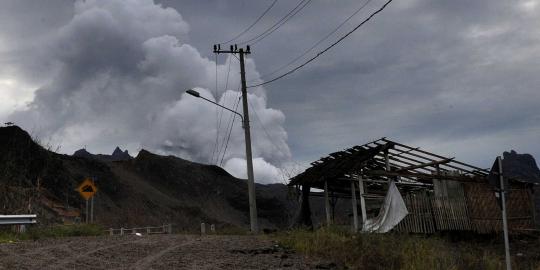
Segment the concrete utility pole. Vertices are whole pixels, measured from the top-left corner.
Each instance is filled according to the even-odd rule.
[[[247,88],[245,74],[244,54],[250,54],[250,47],[246,45],[246,51],[242,48],[237,49],[237,45],[231,45],[229,51],[221,50],[219,43],[218,45],[214,45],[214,53],[226,53],[239,54],[241,77],[243,112],[243,125],[245,138],[248,181],[248,190],[249,200],[251,233],[258,233],[258,226],[257,213],[255,189],[252,155],[249,116],[247,94]]]
[[[502,211],[503,227],[503,231],[505,247],[505,251],[506,269],[511,270],[512,269],[511,264],[510,249],[509,245],[508,232],[507,215],[506,206],[506,191],[507,193],[506,186],[504,180],[503,172],[502,161],[499,155],[496,160],[498,164],[499,172],[500,187],[501,205]]]

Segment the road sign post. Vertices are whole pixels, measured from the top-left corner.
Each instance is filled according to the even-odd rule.
[[[498,156],[495,161],[490,171],[488,178],[489,182],[497,188],[495,194],[498,195],[497,200],[499,203],[502,212],[503,230],[505,249],[506,269],[511,270],[511,262],[509,242],[508,231],[508,227],[506,205],[506,195],[509,190],[509,185],[508,181],[504,179],[503,172],[502,160],[500,156]]]
[[[87,224],[89,220],[89,199],[92,199],[91,204],[91,210],[90,221],[93,222],[93,197],[96,193],[97,192],[97,188],[94,183],[92,179],[88,178],[87,178],[78,186],[77,190],[81,196],[81,197],[85,199],[86,203],[86,218],[85,220]]]

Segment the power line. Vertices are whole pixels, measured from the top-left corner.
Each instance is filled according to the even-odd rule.
[[[287,153],[284,153],[281,148],[276,144],[269,134],[266,128],[260,118],[259,118],[258,114],[251,104],[249,104],[251,108],[251,111],[253,111],[259,123],[267,137],[271,144],[280,152],[285,156],[287,156]]]
[[[240,81],[238,84],[237,90],[238,94],[236,98],[235,100],[233,97],[232,104],[232,108],[234,107],[234,111],[236,111],[238,105],[235,106],[235,101],[236,99],[240,99],[241,97],[240,86],[241,88]],[[231,129],[231,123],[236,115],[237,114],[231,114],[231,116],[230,116],[225,129],[225,132],[227,132],[227,130]],[[222,138],[221,146],[224,146],[226,142],[227,135],[224,135],[223,140]],[[219,156],[221,156],[221,148],[220,146],[218,153],[218,159],[219,161]]]
[[[220,131],[223,115],[223,108],[219,108],[219,114],[217,128],[217,133],[218,141],[219,141],[219,137]],[[229,78],[231,65],[232,58],[230,57],[228,57],[228,69],[226,79],[225,87],[223,91],[223,93],[227,93],[226,92],[228,85]],[[217,145],[218,153],[216,157],[216,165],[219,159],[221,146],[220,147],[219,143]],[[217,100],[217,95],[216,97],[216,102]]]
[[[246,44],[256,40],[255,42],[258,42],[263,39],[271,33],[268,32],[272,31],[272,32],[283,25],[287,21],[295,15],[308,4],[312,0],[301,0],[292,10],[279,20],[270,27],[260,34],[250,39],[245,41],[239,42],[239,44]],[[292,16],[290,15],[293,14]]]
[[[346,19],[342,22],[334,29],[316,43],[311,47],[305,51],[303,53],[286,64],[269,73],[262,76],[261,77],[261,78],[268,77],[275,74],[280,71],[288,67],[306,55],[310,52],[320,44],[326,40],[332,35],[335,33],[345,24],[363,9],[371,2],[371,0],[367,0],[364,4],[360,6],[357,10]]]
[[[393,1],[394,0],[388,0],[383,6],[373,13],[371,15],[350,31],[326,48],[318,53],[313,57],[308,60],[302,64],[291,70],[287,72],[268,81],[261,83],[249,86],[247,87],[250,88],[257,87],[271,83],[284,77],[291,74],[297,70],[303,67],[317,58],[326,52],[346,38],[367,22],[377,14],[386,8],[387,5]]]
[[[232,117],[232,121],[230,126],[229,131],[225,145],[222,157],[220,162],[220,166],[224,165],[223,164],[223,161],[227,150],[230,138],[234,124],[235,118],[236,120],[236,115],[234,114],[230,117]],[[237,102],[234,110],[236,111],[241,100],[240,95],[241,92],[239,92],[238,100]]]
[[[272,4],[255,20],[252,24],[243,31],[231,39],[227,41],[220,43],[221,44],[226,44],[231,42],[237,39],[241,36],[247,32],[261,20],[267,13],[276,3],[279,0],[274,0]]]
[[[268,139],[276,149],[280,152],[285,156],[287,156],[287,153],[284,153],[281,148],[277,145],[268,132],[262,121],[259,117],[255,109],[251,106],[252,111],[254,112],[257,120],[262,128]],[[278,167],[277,169],[281,172],[279,173],[283,183],[287,183],[287,176],[291,177],[292,174],[294,169],[287,169],[284,167]],[[305,166],[302,165],[297,162],[291,158],[291,162],[298,167],[304,168]]]
[[[273,29],[269,32],[265,34],[257,40],[253,41],[251,45],[255,45],[256,44],[274,32],[298,13],[306,6],[312,1],[310,0],[308,0],[297,10],[290,16],[284,21],[275,28]]]
[[[218,125],[219,110],[216,106],[216,139],[214,145],[212,154],[211,163],[214,163],[214,159],[218,145],[219,132]],[[218,56],[219,55],[215,54],[215,97],[217,101],[218,89],[218,65],[217,67]],[[217,158],[216,161],[217,163]]]

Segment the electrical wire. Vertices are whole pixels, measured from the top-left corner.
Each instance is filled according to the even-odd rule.
[[[258,115],[257,111],[249,104],[251,108],[252,112],[254,112],[255,117],[256,119],[259,123],[268,139],[276,149],[278,151],[285,156],[289,155],[281,150],[283,149],[277,145],[268,132],[262,121]],[[288,179],[286,178],[288,177],[292,177],[293,172],[294,174],[294,169],[279,168],[278,166],[278,169],[280,172],[279,176],[282,178],[282,183],[286,184]],[[299,168],[304,168],[306,167],[302,165],[295,161],[291,159],[290,161]]]
[[[219,136],[218,121],[219,113],[219,109],[220,108],[216,107],[216,139],[214,145],[212,154],[211,163],[214,163],[214,157],[216,157],[216,151],[218,148],[219,139],[218,141]],[[215,54],[215,97],[217,101],[218,89],[218,65],[217,67],[218,56],[219,55]],[[216,164],[217,162],[217,157],[216,159]]]
[[[234,122],[236,118],[236,114],[233,114],[231,115],[232,119],[228,134],[224,149],[222,157],[220,162],[220,166],[224,165],[223,164],[224,159],[228,146],[230,138],[232,131],[233,125],[234,127]],[[234,109],[234,111],[236,111],[239,105],[241,98],[241,92],[239,92],[238,99],[238,100]],[[239,90],[240,88],[240,84],[238,88]]]
[[[318,53],[313,57],[308,60],[302,64],[287,72],[272,79],[268,81],[249,86],[246,88],[251,88],[260,86],[268,84],[278,80],[286,76],[291,74],[301,68],[305,66],[329,50],[342,41],[355,31],[362,26],[376,15],[386,8],[386,6],[394,0],[388,0],[383,6],[373,13],[371,15],[350,31],[326,48]]]
[[[219,108],[219,113],[217,129],[217,133],[218,141],[219,141],[219,137],[223,115],[224,108],[220,107]],[[226,79],[225,87],[223,91],[225,94],[228,87],[229,75],[230,75],[231,61],[233,59],[229,56],[227,60],[228,60],[228,69]],[[219,143],[217,145],[218,153],[216,157],[216,166],[219,159],[221,146],[220,147]],[[221,104],[224,106],[227,104]],[[217,102],[217,98],[216,96],[216,100]]]
[[[263,39],[267,36],[266,34],[271,31],[276,31],[272,29],[280,27],[293,16],[306,6],[311,0],[301,0],[292,10],[279,20],[270,27],[264,31],[260,34],[248,40],[237,43],[240,44],[246,44],[256,40],[256,42],[258,42]],[[301,5],[304,4],[303,6]],[[293,14],[292,16],[290,15]],[[264,37],[262,36],[265,35]]]
[[[244,30],[228,41],[222,42],[219,44],[226,44],[231,42],[237,39],[247,32],[253,27],[267,14],[269,10],[271,10],[278,0],[274,0],[270,6],[256,19],[253,23]]]
[[[368,0],[363,4],[353,13],[330,32],[311,47],[305,51],[303,53],[286,64],[282,66],[267,74],[261,76],[261,78],[263,78],[271,76],[288,67],[306,55],[310,52],[320,44],[326,40],[335,33],[344,25],[351,19],[367,6],[372,0]]]
[[[252,46],[256,44],[274,32],[298,13],[306,6],[312,1],[310,0],[308,0],[296,11],[284,21],[279,25],[275,28],[273,29],[269,32],[263,35],[263,36],[256,40],[251,43]]]
[[[256,118],[263,130],[265,134],[270,142],[279,152],[285,156],[288,156],[288,154],[282,151],[281,147],[278,146],[271,137],[268,132],[262,121],[260,119],[257,112],[249,102],[249,105]]]

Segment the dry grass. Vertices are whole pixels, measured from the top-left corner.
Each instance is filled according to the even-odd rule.
[[[480,243],[461,241],[456,242],[444,237],[400,234],[352,234],[346,231],[335,228],[323,228],[315,231],[297,230],[275,234],[275,238],[283,245],[296,250],[310,257],[322,258],[341,263],[352,269],[485,269],[504,269],[505,265],[503,251],[499,246],[484,242]],[[529,258],[513,258],[514,269],[540,269],[540,261],[539,257]]]
[[[27,232],[23,233],[15,233],[9,230],[5,231],[0,231],[0,243],[5,242],[13,242],[23,240],[35,240],[43,238],[57,238],[62,237],[85,236],[97,236],[105,234],[103,227],[93,224],[80,224],[78,225],[61,225],[50,227],[31,227]]]

